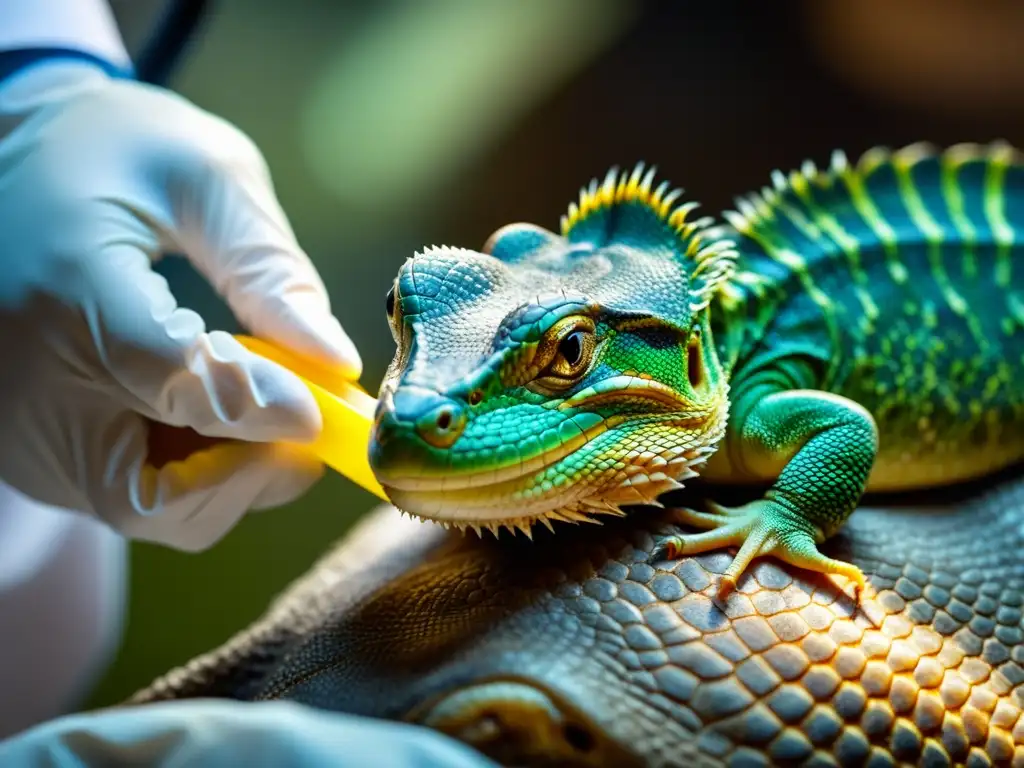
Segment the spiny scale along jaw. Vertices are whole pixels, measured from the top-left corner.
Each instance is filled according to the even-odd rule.
[[[512,224],[493,234],[481,252],[445,247],[426,248],[404,264],[387,298],[387,311],[398,349],[381,389],[369,456],[376,476],[396,506],[413,515],[463,529],[529,531],[537,521],[597,522],[601,515],[622,515],[623,505],[657,504],[657,496],[680,487],[710,457],[723,435],[728,414],[728,387],[711,335],[710,315],[715,297],[731,275],[736,251],[705,218],[690,220],[695,204],[674,205],[681,193],[653,183],[653,171],[638,165],[631,174],[612,173],[584,189],[563,220],[561,235],[527,224]]]

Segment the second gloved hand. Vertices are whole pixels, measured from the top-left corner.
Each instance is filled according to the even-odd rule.
[[[320,417],[313,399],[295,375],[248,352],[227,333],[208,331],[197,313],[178,307],[164,280],[150,266],[166,252],[183,252],[214,285],[253,334],[359,375],[359,356],[331,313],[324,285],[298,244],[277,202],[261,153],[235,128],[168,92],[112,78],[84,63],[51,63],[13,77],[0,92],[0,479],[44,503],[94,513],[127,536],[190,550],[204,549],[222,536],[249,509],[283,504],[307,489],[323,470],[319,463],[273,446],[273,441],[311,439],[320,431]],[[207,436],[235,439],[159,469],[147,463],[147,419],[192,429]]]
[[[498,768],[496,764],[455,740],[424,727],[316,710],[289,701],[243,702],[226,700],[196,699],[93,712],[65,717],[36,727],[0,743],[0,766],[52,765],[67,768],[144,765],[201,768],[305,766],[325,768]]]

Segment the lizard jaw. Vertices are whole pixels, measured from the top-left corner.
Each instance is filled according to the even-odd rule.
[[[572,490],[560,499],[548,497],[523,507],[520,501],[511,501],[503,489],[512,490],[507,483],[457,490],[430,492],[408,492],[387,488],[388,495],[399,510],[413,517],[463,531],[472,530],[480,537],[486,529],[497,538],[502,529],[532,537],[532,527],[538,522],[553,531],[552,522],[602,524],[602,517],[625,517],[622,506],[661,506],[657,499],[664,493],[683,488],[683,481],[699,476],[696,469],[705,463],[718,447],[716,441],[710,445],[678,452],[673,455],[652,454],[646,463],[628,465],[622,476],[597,488],[587,487],[575,495]],[[508,516],[506,510],[518,504],[522,514]]]

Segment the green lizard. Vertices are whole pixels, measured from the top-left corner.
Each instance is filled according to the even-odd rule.
[[[643,166],[590,183],[563,218],[560,235],[529,224],[512,224],[494,233],[481,252],[444,247],[426,249],[404,264],[386,300],[397,353],[382,385],[370,456],[375,473],[396,506],[411,514],[462,528],[528,530],[537,521],[589,521],[602,514],[622,515],[621,505],[649,504],[698,473],[709,480],[771,484],[764,497],[738,508],[678,509],[676,520],[707,531],[664,540],[669,558],[727,546],[740,547],[719,588],[728,593],[755,557],[768,555],[817,572],[840,574],[864,586],[859,567],[822,555],[817,547],[844,523],[865,491],[929,487],[985,474],[1024,455],[1024,159],[1005,143],[934,149],[920,143],[895,152],[874,148],[853,165],[838,151],[826,171],[807,163],[797,172],[773,175],[773,186],[739,201],[721,223],[692,215],[696,207]]]

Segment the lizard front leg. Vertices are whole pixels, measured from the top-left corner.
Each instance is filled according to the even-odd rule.
[[[676,511],[678,521],[708,530],[697,535],[669,537],[663,544],[668,557],[698,553],[725,546],[741,547],[723,576],[719,594],[727,595],[754,558],[769,554],[796,566],[824,573],[838,573],[855,581],[860,589],[866,584],[863,574],[855,565],[832,559],[818,552],[818,545],[833,534],[851,514],[863,493],[877,452],[878,436],[873,418],[863,407],[847,399],[813,389],[767,393],[759,387],[736,403],[735,420],[724,445],[733,471],[758,479],[778,478],[763,498],[733,509],[711,503],[712,514],[683,509]]]

